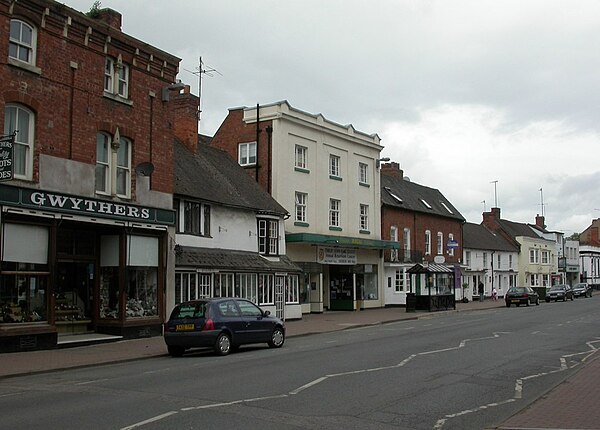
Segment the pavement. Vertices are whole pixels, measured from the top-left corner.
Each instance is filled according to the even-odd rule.
[[[597,405],[600,395],[600,359],[594,354],[580,366],[578,371],[556,387],[496,428],[502,430],[568,429],[573,430],[593,429],[600,430],[600,409]],[[48,350],[10,353],[0,353],[0,379],[61,370],[137,360],[168,355],[162,336],[154,337]],[[436,312],[406,312],[405,308],[394,307],[386,308],[368,309],[360,311],[330,311],[319,314],[303,315],[301,320],[286,321],[286,334],[287,338],[342,330],[352,328],[434,316],[446,312],[459,312],[485,310],[504,306],[503,300],[485,300],[484,302],[474,301],[467,303],[458,302],[455,310]]]

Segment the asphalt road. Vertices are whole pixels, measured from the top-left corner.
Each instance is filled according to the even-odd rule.
[[[168,357],[8,379],[2,382],[0,397],[1,427],[13,429],[169,429],[174,428],[213,429],[479,429],[495,427],[561,382],[592,352],[591,346],[600,342],[598,335],[600,296],[564,303],[544,303],[539,306],[444,314],[421,319],[288,339],[283,349],[273,350],[263,347],[247,347],[227,357],[217,357],[206,351],[195,352],[178,359]]]

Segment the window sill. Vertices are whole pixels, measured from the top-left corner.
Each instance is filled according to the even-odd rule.
[[[310,172],[310,170],[308,169],[297,167],[296,167],[293,169],[297,172],[309,174]]]
[[[333,226],[329,226],[329,230],[332,231],[342,231],[342,228],[340,227]]]
[[[305,227],[309,227],[309,223],[296,221],[295,223],[294,221],[294,226]]]
[[[362,182],[359,182],[359,185],[363,187],[370,188],[370,184]]]
[[[8,57],[8,64],[33,73],[40,75],[42,74],[41,68],[35,66],[31,64],[12,58]]]
[[[333,175],[329,175],[329,178],[333,180],[340,181],[342,181],[342,177],[337,176]]]
[[[109,99],[129,106],[133,106],[133,101],[129,99],[124,98],[118,95],[110,93],[104,91],[103,95],[104,97]]]
[[[370,231],[368,230],[359,230],[359,233],[362,234],[370,234]]]

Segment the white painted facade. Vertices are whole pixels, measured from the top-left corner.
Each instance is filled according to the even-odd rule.
[[[478,286],[479,282],[484,283],[484,296],[491,297],[493,287],[497,289],[498,297],[503,297],[510,287],[522,285],[518,284],[519,264],[519,253],[506,251],[465,248],[463,251],[463,260],[466,267],[463,271],[463,284],[468,285],[464,290],[465,297],[472,301],[474,295],[479,297]],[[457,290],[457,299],[459,293]]]
[[[586,282],[598,290],[600,287],[600,247],[591,245],[580,245],[579,248],[580,273],[582,282]]]

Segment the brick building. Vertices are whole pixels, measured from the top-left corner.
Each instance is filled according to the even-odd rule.
[[[0,281],[0,351],[53,347],[73,334],[94,332],[129,337],[159,334],[165,311],[164,297],[168,279],[173,279],[174,257],[169,240],[174,231],[172,162],[174,140],[169,99],[182,85],[175,83],[180,59],[123,33],[120,13],[109,9],[91,10],[87,15],[51,0],[30,0],[23,2],[0,0],[0,25],[5,42],[0,45],[1,66],[0,110],[4,118],[4,135],[15,133],[12,180],[0,183],[1,264]]]
[[[414,183],[405,177],[398,163],[392,162],[381,165],[382,239],[399,242],[399,250],[385,250],[385,291],[386,305],[406,305],[407,292],[412,292],[418,295],[429,295],[429,280],[413,276],[407,271],[417,264],[438,269],[441,277],[431,276],[432,291],[437,294],[450,287],[459,286],[461,273],[459,267],[461,260],[463,243],[462,236],[462,229],[465,219],[460,213],[443,195],[439,190]]]

